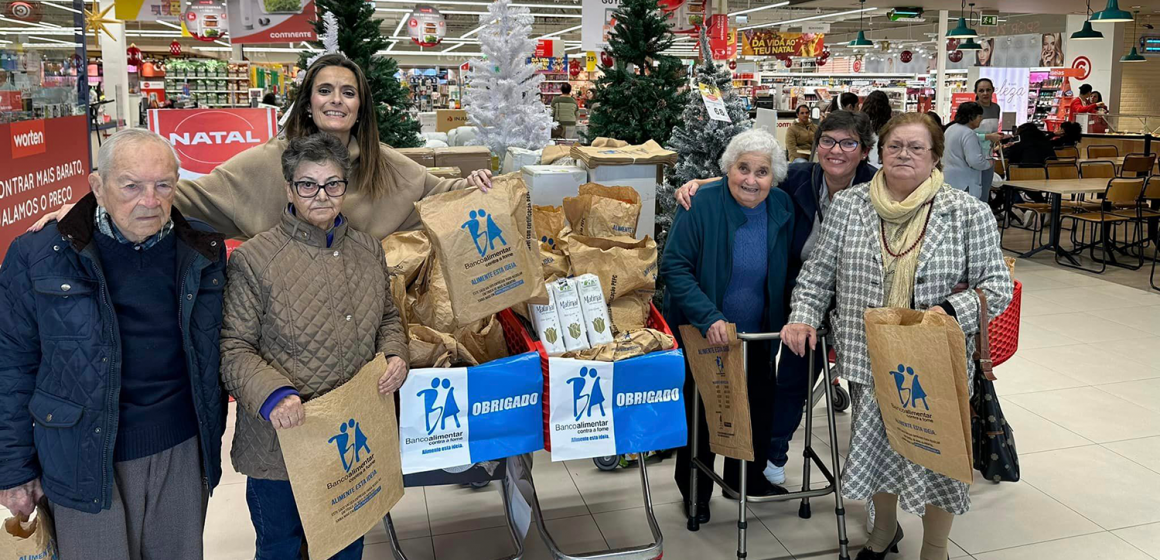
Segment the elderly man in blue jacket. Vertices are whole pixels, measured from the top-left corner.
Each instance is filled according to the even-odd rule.
[[[208,496],[221,478],[220,445],[225,423],[227,399],[219,380],[219,343],[225,263],[224,239],[202,223],[187,220],[172,206],[178,174],[177,155],[162,137],[141,129],[127,129],[113,135],[98,151],[98,171],[89,176],[91,190],[63,220],[14,240],[0,268],[0,503],[18,515],[29,515],[44,496],[55,519],[61,560],[202,559],[202,533]]]

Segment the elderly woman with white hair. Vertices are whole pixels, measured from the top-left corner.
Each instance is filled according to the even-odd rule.
[[[785,179],[788,170],[784,149],[770,133],[754,129],[735,136],[719,161],[727,177],[703,187],[689,209],[679,208],[671,227],[659,269],[666,286],[664,303],[666,318],[671,325],[693,324],[713,344],[725,344],[727,323],[735,324],[738,332],[779,332],[788,314],[789,287],[786,282],[795,212],[787,192],[772,187]],[[748,362],[750,406],[756,456],[764,458],[769,441],[774,385],[770,344],[749,344]],[[674,476],[687,505],[695,503],[701,524],[709,520],[708,502],[713,487],[708,476],[698,472],[698,496],[689,496],[690,459],[693,454],[706,465],[713,465],[715,458],[704,439],[697,450],[679,449]],[[762,477],[763,462],[751,462],[747,492],[753,496],[784,494],[785,490]],[[737,460],[726,459],[725,481],[736,489],[740,476]],[[687,406],[691,407],[695,385],[687,369],[685,386]],[[701,433],[708,433],[703,414],[694,420],[701,424]],[[688,408],[689,423],[694,421]]]

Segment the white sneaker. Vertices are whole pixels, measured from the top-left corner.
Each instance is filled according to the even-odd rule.
[[[767,465],[763,471],[764,477],[771,483],[777,485],[785,484],[786,479],[784,467],[780,467],[774,466],[771,461],[767,461]]]

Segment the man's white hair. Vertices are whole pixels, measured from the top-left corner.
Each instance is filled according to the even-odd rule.
[[[750,129],[736,135],[730,142],[722,155],[719,163],[723,174],[728,174],[741,156],[750,153],[760,154],[769,158],[773,177],[773,184],[777,185],[784,181],[787,175],[788,166],[785,149],[772,134],[762,129]]]
[[[164,145],[173,156],[175,169],[180,169],[180,159],[173,146],[160,135],[154,132],[141,128],[126,128],[115,133],[105,140],[98,151],[97,158],[97,169],[102,181],[107,180],[115,164],[117,151],[126,147],[136,145],[142,142],[156,142]]]

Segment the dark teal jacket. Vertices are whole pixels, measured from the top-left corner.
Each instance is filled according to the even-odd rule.
[[[740,205],[736,202],[723,179],[702,188],[694,199],[690,210],[678,209],[667,239],[659,270],[666,287],[664,299],[665,319],[676,334],[680,324],[692,324],[704,335],[716,320],[727,320],[720,310],[731,279],[734,235],[747,221]],[[790,291],[787,282],[790,243],[794,224],[794,211],[789,194],[775,187],[770,189],[766,204],[768,215],[768,271],[766,294],[767,306],[763,331],[780,331],[788,316]]]

